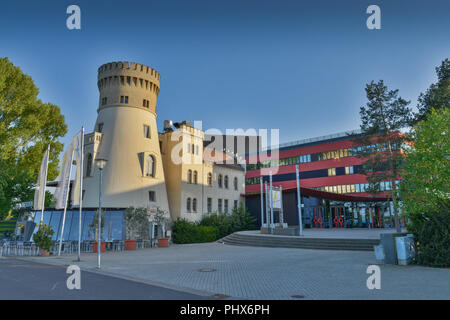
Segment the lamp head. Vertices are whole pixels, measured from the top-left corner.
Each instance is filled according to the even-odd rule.
[[[98,170],[103,170],[106,165],[106,164],[108,160],[106,159],[101,158],[97,158],[96,160],[95,158],[96,166],[100,169]]]

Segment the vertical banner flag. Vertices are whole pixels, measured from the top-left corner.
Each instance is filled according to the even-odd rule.
[[[83,136],[82,129],[74,138],[72,144],[74,148],[75,159],[76,161],[76,166],[75,185],[72,194],[72,205],[79,205],[80,203],[80,196],[79,198],[80,193],[82,169],[81,167],[82,163],[82,140]]]
[[[273,188],[275,189],[272,189],[272,198],[273,208],[280,209],[282,208],[281,200],[281,196],[282,196],[281,190],[277,189]]]
[[[50,146],[49,145],[47,150],[44,154],[41,165],[37,183],[37,188],[35,189],[34,200],[34,210],[42,210],[44,205],[45,197],[45,193],[47,176],[48,166],[49,154],[49,150]]]
[[[66,203],[70,185],[70,177],[72,162],[73,161],[74,143],[72,142],[69,146],[64,156],[62,164],[60,169],[58,186],[57,187],[54,195],[57,200],[55,208],[57,209],[61,209],[65,208]]]

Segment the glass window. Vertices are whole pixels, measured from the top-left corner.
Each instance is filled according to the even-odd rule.
[[[195,198],[193,198],[192,203],[192,211],[195,212],[197,211],[197,199]]]
[[[190,185],[192,182],[192,170],[189,169],[187,175],[187,181]]]
[[[191,198],[187,198],[187,202],[186,207],[188,212],[192,211],[191,210]]]
[[[212,186],[212,173],[208,173],[207,180],[208,185],[211,186]]]
[[[236,190],[237,192],[238,188],[238,179],[236,176],[234,179],[234,190]]]
[[[238,207],[238,200],[234,200],[234,208],[237,209]]]
[[[92,169],[92,161],[93,163],[92,155],[93,154],[89,153],[87,158],[86,171],[86,177],[90,177],[92,172],[91,173]]]
[[[155,198],[156,198],[155,195],[155,191],[149,191],[149,200],[150,202],[154,202],[156,201]]]
[[[227,190],[228,188],[228,177],[229,176],[225,175],[224,182],[224,186]]]
[[[219,174],[218,179],[218,184],[219,188],[222,188],[222,176],[223,175]]]
[[[218,199],[218,212],[221,213],[222,213],[222,199]]]
[[[224,202],[224,212],[227,213],[228,213],[228,199],[225,199]]]
[[[69,238],[72,222],[73,212],[68,210],[66,212],[66,217],[64,225],[63,240],[64,241],[68,240]],[[62,219],[61,221],[61,227],[62,225]]]
[[[128,96],[125,96],[125,104],[128,104]]]
[[[144,137],[150,139],[151,135],[150,137],[150,127],[147,125],[145,125],[143,126],[144,130]]]
[[[197,171],[194,171],[193,174],[193,183],[196,184],[198,183],[198,175]]]
[[[148,154],[146,161],[146,176],[149,176],[154,177],[154,160],[153,156],[149,155]]]
[[[210,213],[212,212],[212,198],[207,198],[207,212]]]

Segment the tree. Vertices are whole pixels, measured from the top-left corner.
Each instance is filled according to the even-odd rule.
[[[58,106],[48,103],[44,103],[37,98],[39,91],[30,76],[24,74],[19,67],[13,65],[8,58],[0,58],[0,179],[0,219],[14,208],[15,204],[33,199],[33,188],[39,172],[42,156],[50,143],[51,151],[48,168],[48,180],[56,179],[60,152],[63,150],[63,144],[57,140],[66,134],[68,128]]]
[[[436,110],[432,108],[426,120],[418,122],[414,127],[411,133],[414,143],[411,147],[405,148],[405,162],[402,167],[403,180],[400,185],[403,206],[407,215],[411,222],[413,227],[430,218],[429,214],[440,211],[443,205],[449,207],[450,183],[450,142],[449,138],[450,122],[450,112],[448,108]]]
[[[360,108],[361,125],[360,126],[362,132],[361,137],[355,140],[355,143],[361,147],[357,149],[356,155],[364,160],[363,167],[359,173],[365,174],[369,185],[368,192],[374,195],[382,192],[380,186],[382,181],[388,181],[392,191],[392,197],[396,229],[400,232],[400,227],[398,215],[397,186],[396,182],[399,176],[399,164],[402,160],[402,154],[399,152],[400,146],[405,138],[400,131],[403,128],[407,127],[411,120],[412,115],[411,110],[408,106],[410,102],[398,96],[398,90],[388,90],[382,79],[376,83],[372,80],[370,84],[367,84],[365,89],[368,101],[366,106]]]
[[[438,78],[438,82],[430,86],[425,93],[421,93],[418,99],[418,103],[417,107],[419,111],[416,115],[413,122],[416,123],[422,120],[426,119],[427,115],[430,114],[432,108],[436,109],[441,108],[445,109],[450,107],[450,62],[448,58],[444,59],[441,64],[441,65],[435,69]]]

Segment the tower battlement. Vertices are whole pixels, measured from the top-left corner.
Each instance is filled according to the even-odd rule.
[[[98,69],[98,88],[100,92],[99,106],[99,110],[106,107],[113,106],[130,106],[144,108],[153,113],[156,113],[156,102],[160,89],[160,74],[154,69],[145,65],[133,62],[112,62],[101,65]]]

